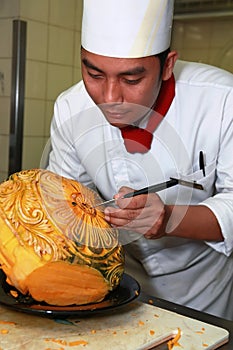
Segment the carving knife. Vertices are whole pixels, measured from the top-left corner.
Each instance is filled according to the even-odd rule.
[[[179,185],[191,187],[200,190],[204,190],[203,186],[195,181],[188,181],[181,179],[170,177],[170,180],[157,184],[146,187],[126,194],[121,198],[130,198],[143,194],[154,193],[168,188],[179,184]],[[115,202],[115,199],[110,199],[112,200],[105,201],[98,204],[93,207],[95,208],[99,206],[111,204]]]

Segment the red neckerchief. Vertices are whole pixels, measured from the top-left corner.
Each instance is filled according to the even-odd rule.
[[[153,133],[156,128],[166,114],[172,102],[175,95],[175,81],[173,73],[171,78],[167,80],[162,82],[161,88],[157,99],[153,114],[151,115],[146,128],[144,129],[134,126],[129,125],[125,127],[120,129],[123,138],[126,149],[129,153],[145,153],[149,151],[153,138]]]

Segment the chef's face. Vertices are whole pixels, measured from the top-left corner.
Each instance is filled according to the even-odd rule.
[[[115,126],[120,127],[137,122],[142,117],[141,112],[152,108],[155,104],[160,88],[162,80],[166,80],[170,78],[176,58],[174,52],[169,54],[161,75],[161,69],[159,57],[153,56],[138,58],[115,58],[94,54],[82,49],[81,55],[83,80],[88,93],[96,104],[99,105],[109,123]]]

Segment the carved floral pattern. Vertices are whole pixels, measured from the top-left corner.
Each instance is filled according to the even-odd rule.
[[[0,185],[0,214],[21,245],[27,245],[33,248],[35,253],[43,259],[45,255],[47,260],[50,255],[50,260],[60,260],[69,259],[70,262],[85,264],[97,268],[101,271],[107,280],[111,281],[112,285],[117,285],[123,272],[123,265],[124,259],[122,246],[118,245],[118,233],[104,220],[104,216],[101,210],[96,210],[93,206],[101,200],[95,192],[75,181],[65,178],[46,170],[35,169],[18,172],[14,174],[6,181]]]

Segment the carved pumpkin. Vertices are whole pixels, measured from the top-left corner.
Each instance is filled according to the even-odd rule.
[[[77,305],[101,301],[104,297],[120,283],[124,268],[124,259],[123,248],[118,242],[118,232],[105,221],[103,212],[97,208],[93,208],[100,200],[99,196],[93,191],[76,181],[65,178],[46,170],[34,169],[19,172],[10,176],[8,180],[0,184],[0,264],[7,277],[7,282],[15,287],[24,295],[31,295],[36,301],[43,301],[55,305]]]

